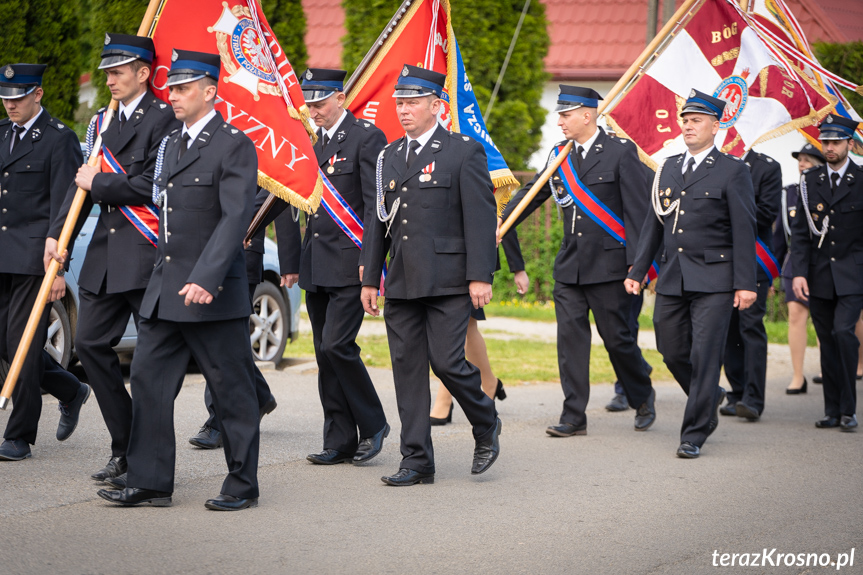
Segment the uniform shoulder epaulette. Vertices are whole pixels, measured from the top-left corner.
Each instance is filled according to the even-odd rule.
[[[570,141],[566,140],[562,140],[562,141],[557,142],[552,146],[555,147],[564,146]]]
[[[171,131],[168,135],[169,136],[171,136],[177,133],[182,128],[175,128],[175,129]]]
[[[806,169],[801,173],[806,174],[817,170],[820,166],[813,166],[811,167]]]
[[[66,125],[53,117],[49,120],[48,125],[59,131],[70,129]]]
[[[391,146],[397,142],[401,141],[401,138],[398,139],[388,143],[384,148],[385,149],[389,148]]]
[[[367,120],[355,119],[355,125],[362,127],[363,129],[368,130],[372,128],[373,124]]]
[[[109,107],[105,106],[100,108],[96,111],[96,114],[102,113],[106,111],[108,108]]]
[[[168,104],[156,97],[153,97],[151,102],[150,103],[151,106],[160,110],[164,110],[168,108]]]
[[[0,121],[0,126],[4,126],[10,124],[11,122],[11,121],[8,117],[1,120]]]
[[[226,133],[232,137],[236,137],[241,131],[237,128],[227,123],[223,123],[220,130]]]
[[[738,162],[742,162],[743,160],[740,158],[733,155],[729,153],[723,153],[723,155],[729,158]]]

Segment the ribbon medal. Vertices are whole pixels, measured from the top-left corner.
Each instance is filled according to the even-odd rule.
[[[419,179],[422,182],[427,182],[431,180],[431,173],[434,169],[435,165],[435,162],[432,163],[424,167],[422,171],[423,172]]]

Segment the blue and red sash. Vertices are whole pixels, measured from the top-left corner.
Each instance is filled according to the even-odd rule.
[[[579,178],[572,164],[571,155],[560,166],[558,170],[568,195],[572,198],[576,205],[601,227],[607,231],[611,236],[625,245],[625,231],[623,221],[611,210],[595,196]],[[564,146],[556,146],[555,157],[560,153]]]
[[[321,201],[321,205],[343,232],[355,243],[358,248],[362,249],[363,223],[348,203],[319,168],[320,176],[324,185]],[[381,296],[384,292],[384,282],[387,271],[386,261],[383,267],[379,291]]]
[[[118,208],[136,229],[156,248],[158,241],[159,209],[152,204],[136,206],[118,206]],[[101,163],[102,171],[107,173],[126,174],[126,172],[104,143],[101,148]],[[95,115],[95,122],[90,124],[87,135],[88,156],[92,149],[93,142],[100,133],[105,112]]]
[[[765,272],[769,276],[771,281],[775,280],[780,275],[781,271],[780,265],[770,250],[760,238],[756,238],[756,258],[758,263]]]
[[[148,205],[128,206],[116,206],[130,222],[154,247],[157,247],[158,239],[159,215],[159,210],[153,203]],[[102,171],[117,174],[125,174],[126,172],[107,147],[103,144],[101,149],[102,165]]]
[[[655,281],[658,276],[659,271],[659,267],[657,263],[653,261],[647,273],[648,280],[647,281],[647,285],[649,285],[651,281]]]

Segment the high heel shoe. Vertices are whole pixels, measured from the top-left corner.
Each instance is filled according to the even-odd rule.
[[[452,422],[453,405],[451,404],[448,414],[446,418],[440,418],[430,417],[430,426],[440,426],[448,424]]]
[[[786,388],[786,394],[790,395],[803,394],[807,393],[807,389],[808,383],[805,377],[804,378],[803,385],[798,388]]]
[[[502,400],[506,399],[507,395],[504,389],[504,386],[499,378],[497,381],[497,387],[495,393],[495,398],[502,401]]]

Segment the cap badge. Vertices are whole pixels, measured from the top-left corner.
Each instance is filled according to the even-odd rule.
[[[825,121],[828,123],[833,123],[833,118],[832,116],[828,116]]]
[[[108,45],[111,43],[111,39],[108,33],[106,33],[105,36],[104,44],[107,45]]]
[[[11,65],[7,65],[7,66],[4,72],[4,76],[8,79],[9,79],[13,78],[15,74],[13,69],[12,69]]]
[[[307,70],[305,74],[305,78],[308,80],[312,80],[313,78],[313,74],[311,70]]]
[[[408,67],[405,65],[402,71],[401,75],[404,76],[408,76],[409,72]]]
[[[178,59],[178,54],[176,50],[172,50],[172,54],[171,58],[172,62],[176,62]]]
[[[690,93],[689,97],[692,98],[696,97],[696,92],[693,88]]]

